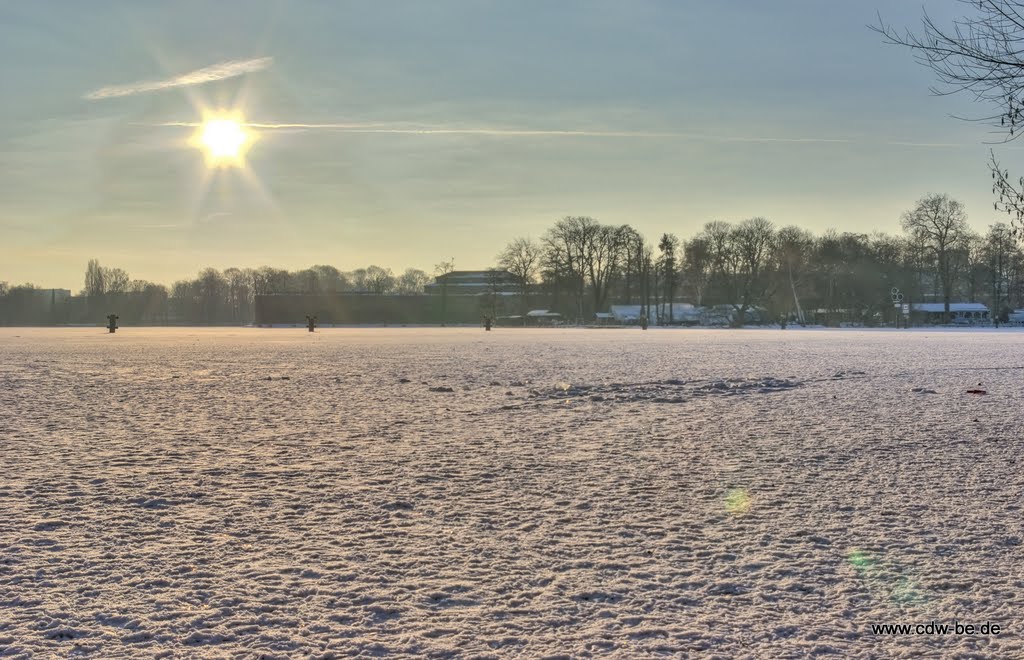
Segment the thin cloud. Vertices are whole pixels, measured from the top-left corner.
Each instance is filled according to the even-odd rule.
[[[212,82],[261,71],[270,67],[273,61],[272,56],[245,60],[231,60],[202,68],[168,79],[157,81],[144,81],[121,85],[106,86],[84,95],[86,100],[97,100],[120,97]]]
[[[963,148],[971,146],[970,145],[955,143],[941,143],[919,142],[895,141],[887,142],[885,144],[893,146],[901,146],[927,148]]]

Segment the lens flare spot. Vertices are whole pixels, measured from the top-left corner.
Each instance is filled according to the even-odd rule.
[[[731,514],[743,514],[748,512],[752,505],[752,499],[747,491],[742,488],[737,488],[729,491],[726,496],[725,501],[726,510]]]
[[[903,605],[921,603],[924,599],[916,581],[906,577],[902,577],[897,580],[892,589],[891,594],[892,601],[898,604]]]
[[[876,556],[863,550],[853,549],[847,555],[847,559],[873,598],[899,607],[920,604],[927,600],[926,594],[922,591],[918,582],[911,577],[900,575],[902,571],[899,566],[888,562],[883,562]]]
[[[861,550],[856,549],[850,551],[848,555],[848,561],[853,567],[859,571],[865,571],[871,568],[875,565],[876,561],[873,556],[866,552]]]

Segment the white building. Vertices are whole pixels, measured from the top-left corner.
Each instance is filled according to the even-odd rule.
[[[950,321],[957,324],[986,323],[990,320],[990,310],[982,303],[950,303],[949,308]],[[944,323],[946,312],[944,303],[913,303],[911,307],[912,314],[922,316],[926,322]]]
[[[667,303],[660,306],[649,306],[649,323],[656,325],[666,324],[670,322],[685,324],[700,324],[702,308],[687,303],[672,303],[671,308]],[[616,322],[623,323],[638,323],[643,309],[643,305],[610,305],[611,315]]]

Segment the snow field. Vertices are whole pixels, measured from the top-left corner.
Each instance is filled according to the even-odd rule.
[[[1020,470],[1024,425],[1024,334],[1019,332],[835,331],[356,329],[123,329],[111,336],[98,329],[0,329],[0,655],[15,657],[335,657],[395,654],[441,657],[798,657],[803,655],[1024,657],[1020,613],[1024,604],[1024,476]],[[954,621],[1001,624],[1000,636],[874,636],[869,624]]]

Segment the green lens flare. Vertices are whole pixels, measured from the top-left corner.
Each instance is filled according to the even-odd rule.
[[[888,562],[884,564],[874,555],[863,550],[855,549],[848,552],[847,559],[874,598],[899,606],[916,605],[927,601],[927,597],[922,591],[918,582],[911,577],[899,576],[898,573],[902,572],[899,566]]]
[[[725,501],[726,510],[731,514],[740,514],[748,512],[751,507],[752,501],[750,496],[746,490],[741,488],[737,488],[729,491],[726,496]]]
[[[860,571],[866,570],[874,566],[876,562],[874,558],[869,553],[859,550],[852,550],[848,556],[848,560],[854,567]]]

